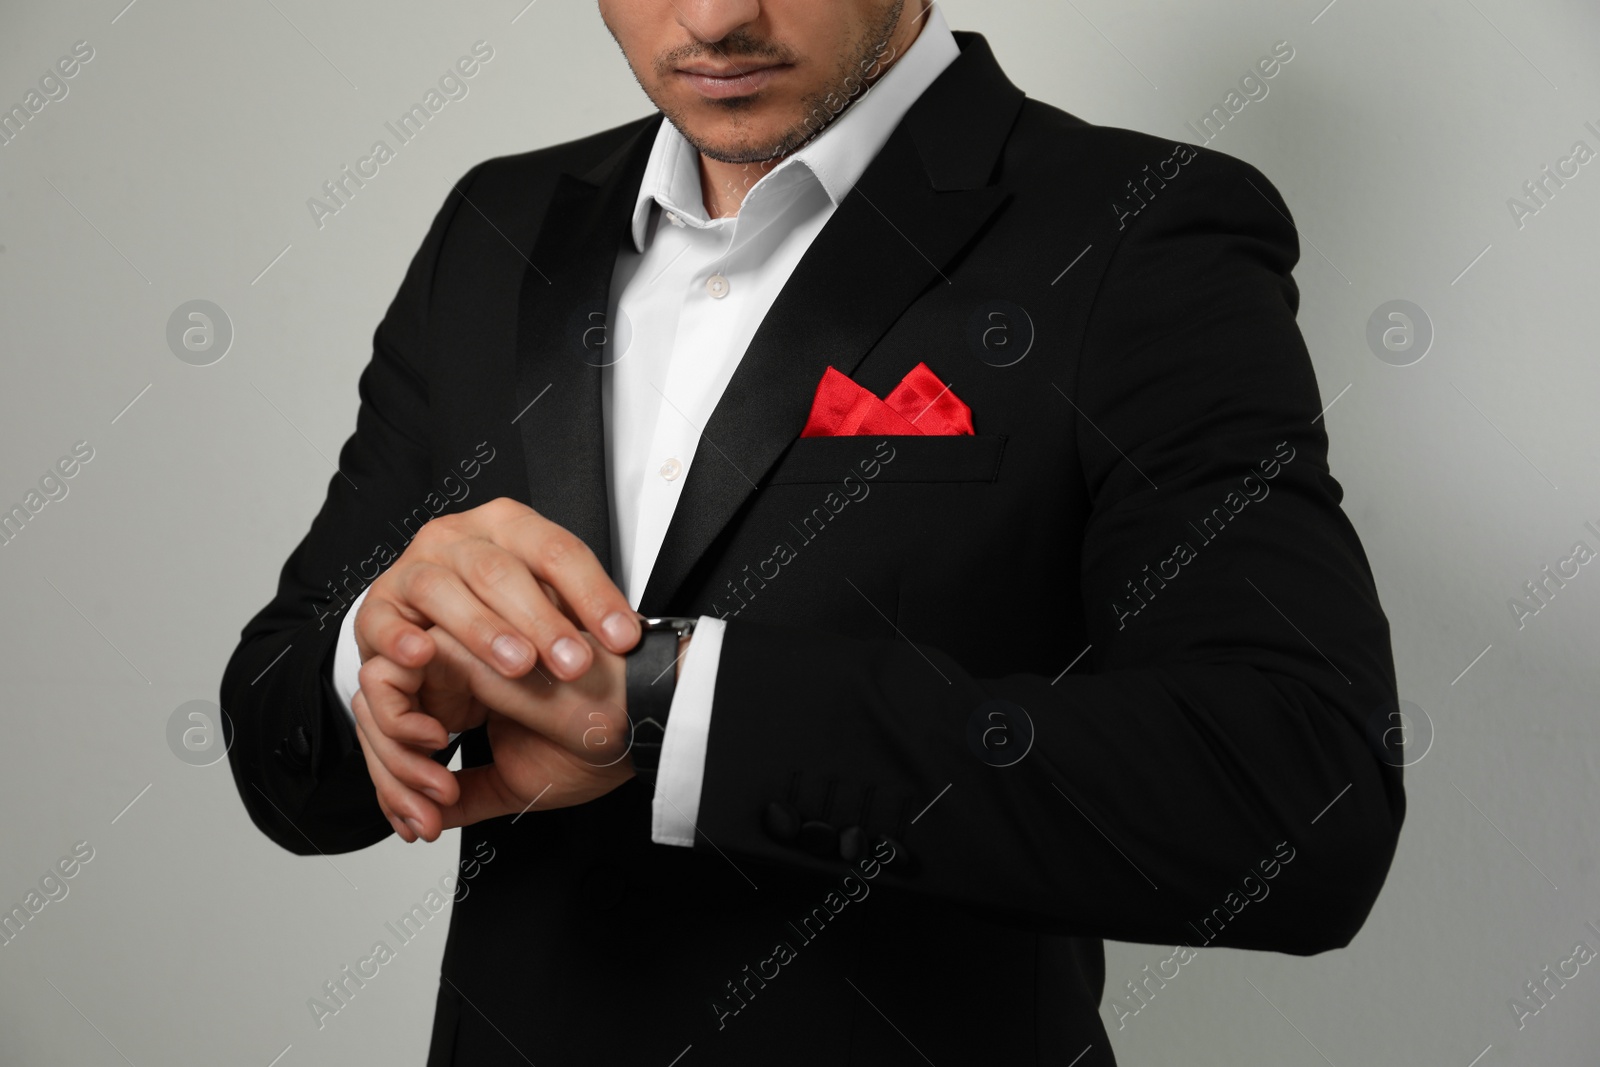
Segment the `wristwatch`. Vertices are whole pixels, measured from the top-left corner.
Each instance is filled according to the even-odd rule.
[[[642,777],[653,779],[657,769],[675,688],[680,641],[694,632],[697,619],[692,617],[648,617],[641,619],[642,634],[639,643],[625,655],[625,686],[626,708],[630,726],[630,750],[635,771]]]

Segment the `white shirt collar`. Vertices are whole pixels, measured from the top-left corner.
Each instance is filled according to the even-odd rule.
[[[840,204],[910,107],[961,52],[937,4],[933,4],[926,17],[926,23],[903,56],[820,133],[755,183],[747,197],[782,173],[799,165],[821,185],[835,208]],[[658,203],[690,224],[707,225],[700,180],[698,153],[670,121],[664,119],[659,126],[631,218],[634,247],[643,254],[652,203]]]

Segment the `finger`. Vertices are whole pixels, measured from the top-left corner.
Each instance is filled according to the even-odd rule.
[[[401,818],[392,811],[382,799],[378,797],[378,803],[381,810],[398,836],[408,843],[412,843],[417,839],[417,835],[407,826]]]
[[[448,731],[439,721],[419,708],[416,696],[425,679],[424,668],[404,668],[381,656],[376,656],[363,663],[358,674],[360,690],[364,695],[368,710],[379,731],[387,737],[399,742],[437,751],[448,745]]]
[[[516,520],[493,527],[494,541],[524,561],[535,578],[551,586],[583,626],[614,653],[625,653],[637,643],[641,634],[637,615],[584,540],[557,524],[531,512]]]
[[[399,787],[419,796],[412,807],[400,812],[403,816],[422,817],[425,823],[430,810],[456,801],[459,787],[450,771],[421,750],[379,736],[368,738],[372,752]],[[396,800],[396,806],[405,807],[404,800]]]
[[[563,615],[572,621],[575,626],[582,627],[584,623],[574,608],[564,600],[558,590],[549,584],[543,581],[536,580],[539,587],[548,601]]]
[[[409,844],[420,838],[431,842],[437,839],[442,830],[438,807],[418,794],[409,790],[390,774],[382,762],[369,750],[367,757],[368,768],[382,806],[386,806],[398,816],[400,826],[407,828],[400,834]]]
[[[427,620],[415,611],[408,613],[391,599],[369,594],[357,615],[355,626],[357,644],[363,656],[382,655],[399,664],[415,667],[424,665],[434,653],[434,646],[423,625]]]
[[[430,667],[430,674],[416,697],[423,712],[442,725],[449,734],[458,734],[482,725],[486,720],[488,708],[470,691],[464,673],[455,670],[450,677],[437,679],[432,675]],[[436,737],[421,747],[435,752],[440,751]],[[494,673],[490,668],[482,668],[489,673]]]
[[[464,576],[469,587],[487,607],[512,624],[534,647],[548,670],[565,681],[580,677],[592,663],[592,652],[574,620],[565,615],[546,593],[547,586],[537,580],[520,558],[490,540],[472,539],[458,542],[450,548],[450,563],[456,574]],[[501,671],[510,678],[526,672]]]
[[[369,771],[369,778],[373,781],[375,797],[382,812],[388,820],[398,836],[408,843],[416,841],[419,836],[390,805],[383,792],[378,789],[377,783],[382,780],[382,766],[368,744],[365,733],[359,727],[358,722],[357,738]],[[363,696],[358,692],[352,700],[352,710],[360,714],[359,706],[363,705]]]
[[[451,773],[419,750],[396,742],[376,728],[367,702],[352,700],[352,709],[355,713],[370,774],[382,804],[401,817],[413,831],[431,841],[438,835],[438,805],[455,802],[457,786]]]
[[[382,797],[378,797],[374,788],[374,796],[382,813],[398,836],[409,843],[415,840],[416,835],[404,822],[401,818],[390,809]],[[367,758],[367,751],[363,749],[364,758]],[[359,729],[357,733],[359,738]]]
[[[438,643],[440,660],[461,671],[472,694],[481,704],[498,712],[527,728],[550,735],[558,729],[561,721],[559,711],[549,699],[554,685],[536,673],[519,679],[506,679],[475,657],[449,634],[436,630],[433,635]]]
[[[484,603],[450,567],[431,563],[417,563],[396,577],[396,590],[401,601],[456,638],[478,658],[493,665],[504,675],[514,677],[527,673],[536,663],[536,649],[512,625]]]
[[[425,823],[430,812],[439,805],[455,802],[457,786],[451,773],[421,750],[394,741],[369,726],[364,727],[368,750],[393,782],[393,786],[384,788],[382,797],[402,818],[415,819]]]
[[[438,806],[408,789],[390,774],[379,758],[369,749],[366,754],[368,768],[381,806],[392,813],[391,823],[398,821],[397,830],[408,843],[421,839],[435,841],[442,830]]]

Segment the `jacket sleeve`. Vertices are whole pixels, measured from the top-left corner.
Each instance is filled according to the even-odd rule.
[[[715,695],[697,846],[818,870],[837,866],[833,830],[844,854],[883,835],[910,861],[886,864],[886,876],[903,889],[1046,932],[1148,942],[1216,944],[1308,954],[1346,945],[1365,920],[1389,867],[1405,809],[1398,760],[1372,728],[1397,701],[1388,629],[1361,545],[1340,507],[1342,489],[1330,475],[1314,372],[1296,323],[1298,238],[1278,192],[1247,163],[1199,150],[1199,160],[1120,234],[1090,312],[1073,399],[1078,461],[1062,460],[1060,478],[1082,479],[1092,502],[1081,537],[1081,604],[1045,604],[1021,625],[1048,626],[1060,612],[1079,613],[1092,654],[1063,677],[1024,672],[978,677],[933,633],[866,639],[759,620],[729,619]],[[1245,475],[1271,499],[1208,541],[1197,529],[1185,559],[1172,532],[1240,500]],[[1012,767],[981,758],[973,721],[996,710],[1029,753]],[[1062,626],[1061,663],[1081,648]]]
[[[433,471],[426,373],[431,289],[441,245],[477,168],[458,181],[434,221],[374,335],[373,356],[360,377],[356,431],[343,446],[323,504],[309,530],[282,568],[274,599],[247,624],[225,670],[221,690],[234,780],[252,821],[272,840],[296,854],[333,853],[363,848],[394,832],[379,809],[363,756],[331,680],[331,667],[342,616],[357,595],[404,548],[407,516],[413,516],[430,495]]]

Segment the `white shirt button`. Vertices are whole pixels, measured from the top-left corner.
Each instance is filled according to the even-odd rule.
[[[677,227],[682,228],[686,226],[683,220],[673,211],[668,210],[664,213],[670,223]]]
[[[681,473],[683,469],[682,463],[677,458],[668,458],[659,469],[660,476],[665,480],[670,482],[676,479]]]
[[[730,285],[726,277],[719,273],[710,275],[706,282],[706,291],[714,298],[720,299],[726,296],[729,291]]]

